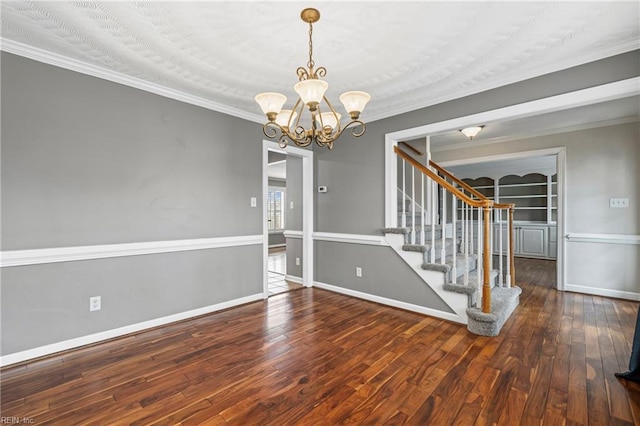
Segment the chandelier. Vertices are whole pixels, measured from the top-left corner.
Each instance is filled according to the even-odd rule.
[[[312,39],[313,31],[313,24],[319,20],[320,14],[318,10],[308,7],[301,12],[301,19],[309,25],[309,59],[307,63],[307,68],[301,67],[297,68],[296,73],[299,81],[294,86],[294,90],[299,96],[292,110],[282,110],[287,99],[284,95],[272,92],[262,93],[256,96],[255,100],[260,106],[269,121],[263,125],[263,133],[270,139],[278,138],[279,146],[284,149],[290,141],[301,147],[305,147],[314,142],[319,146],[332,149],[334,141],[338,139],[345,129],[352,127],[352,136],[361,137],[365,131],[365,123],[359,120],[360,115],[370,98],[368,93],[360,91],[351,91],[343,93],[339,98],[350,117],[350,121],[344,125],[341,124],[341,116],[327,99],[325,95],[329,85],[326,81],[319,79],[328,73],[324,67],[314,68]],[[310,114],[310,122],[307,129],[299,123],[306,107]]]

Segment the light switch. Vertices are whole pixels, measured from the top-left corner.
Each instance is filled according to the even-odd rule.
[[[251,207],[257,207],[257,198],[255,197],[251,197],[250,204],[251,202]]]
[[[290,209],[294,209],[294,202],[292,201],[290,201]]]

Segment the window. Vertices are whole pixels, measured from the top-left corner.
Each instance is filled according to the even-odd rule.
[[[280,230],[284,229],[285,194],[284,189],[268,188],[267,207],[268,229],[271,230]]]

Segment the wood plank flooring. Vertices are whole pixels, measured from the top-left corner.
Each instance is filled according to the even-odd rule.
[[[640,425],[640,386],[615,379],[613,372],[627,371],[638,303],[555,291],[555,264],[551,261],[516,259],[518,283],[523,289],[521,303],[496,339],[471,335],[464,326],[316,289],[303,289],[277,295],[270,299],[6,369],[1,372],[1,416],[28,420],[32,424],[63,425],[81,424],[282,425],[384,424],[441,425],[497,424],[502,425]]]

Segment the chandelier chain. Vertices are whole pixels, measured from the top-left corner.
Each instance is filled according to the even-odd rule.
[[[315,64],[312,58],[313,51],[312,36],[313,30],[313,26],[311,22],[309,24],[309,33],[308,31],[309,37],[309,55],[308,68],[312,71]]]

